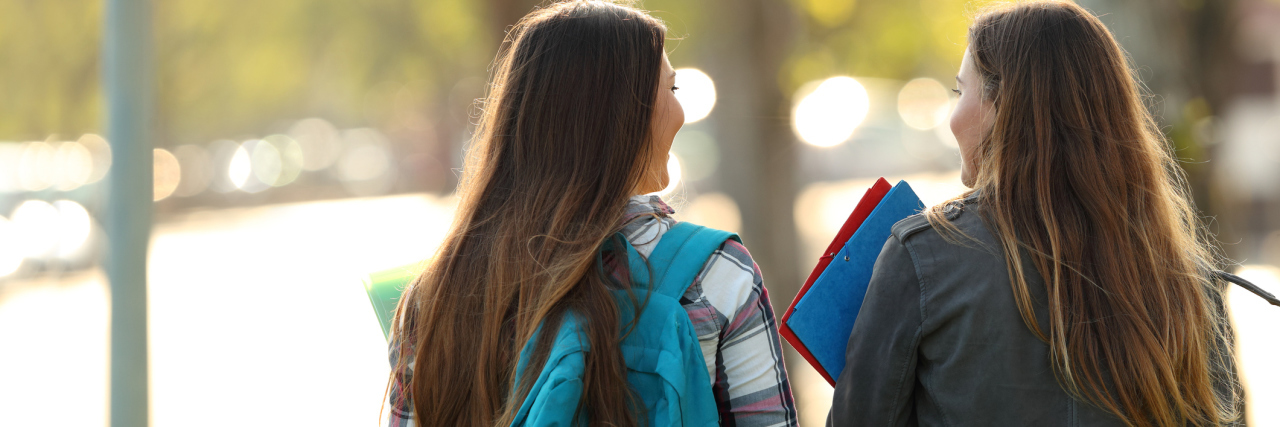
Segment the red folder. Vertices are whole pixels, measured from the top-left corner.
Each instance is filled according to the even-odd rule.
[[[779,332],[831,385],[835,386],[835,380],[824,370],[811,353],[788,326],[787,322],[794,310],[796,305],[831,262],[835,254],[840,251],[862,223],[875,208],[892,187],[884,178],[880,178],[875,183],[864,195],[823,254],[804,284],[783,315],[780,323]]]

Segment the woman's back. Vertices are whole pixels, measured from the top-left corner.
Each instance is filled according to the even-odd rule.
[[[848,345],[847,364],[836,389],[829,423],[840,425],[1123,426],[1121,421],[1107,412],[1073,398],[1057,383],[1048,348],[1024,323],[1015,301],[1000,244],[981,217],[983,207],[972,198],[949,205],[947,216],[951,223],[972,239],[949,240],[920,214],[897,223],[876,265],[875,275]],[[1041,328],[1049,328],[1044,282],[1036,275],[1028,275],[1028,286]],[[1035,271],[1028,260],[1024,268]]]
[[[958,100],[950,124],[961,151],[961,182],[972,188],[961,211],[931,208],[911,226],[901,225],[875,267],[866,301],[849,340],[852,363],[881,363],[876,356],[891,356],[889,373],[845,369],[836,387],[848,395],[867,385],[895,397],[872,412],[900,411],[889,418],[904,420],[916,414],[931,424],[1017,425],[1022,424],[1169,426],[1229,424],[1238,418],[1239,390],[1231,367],[1232,352],[1218,288],[1209,273],[1216,263],[1212,240],[1204,232],[1179,165],[1146,105],[1123,50],[1100,19],[1068,1],[1030,1],[998,6],[975,18],[957,79]],[[883,317],[866,316],[868,306],[885,305]],[[858,372],[877,378],[897,372],[896,383],[864,378]],[[857,417],[857,405],[836,411]]]

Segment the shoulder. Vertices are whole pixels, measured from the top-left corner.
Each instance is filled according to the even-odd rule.
[[[874,269],[884,275],[909,268],[914,271],[922,293],[921,305],[930,307],[933,313],[938,314],[944,309],[960,309],[978,307],[989,309],[999,301],[1012,301],[1007,265],[1002,245],[985,220],[984,205],[979,201],[954,201],[942,207],[942,216],[932,223],[922,214],[911,216],[895,224]]]
[[[763,288],[762,274],[747,247],[736,239],[729,236],[736,236],[731,233],[724,233],[726,237],[705,261],[692,283],[686,291],[685,301],[704,304],[704,308],[711,308],[730,320],[744,306],[759,298]]]
[[[726,239],[711,257],[720,256],[729,259],[734,260],[737,264],[754,269],[755,263],[748,249],[741,243],[734,239]]]
[[[986,244],[994,242],[994,238],[983,218],[981,205],[971,199],[948,202],[940,208],[948,224],[937,224],[930,222],[925,213],[919,213],[905,218],[894,224],[891,231],[892,236],[905,245],[909,243],[939,243],[939,240],[954,244],[963,245],[967,243],[975,243]]]
[[[718,247],[711,253],[699,274],[699,278],[704,280],[742,282],[751,283],[752,276],[759,276],[758,268],[751,254],[745,245],[739,241],[736,233],[707,228],[709,230],[716,232],[716,236],[724,236],[724,239],[719,241]],[[723,272],[729,274],[721,274],[721,267],[733,267]]]
[[[736,233],[707,227],[692,223],[665,218],[665,225],[657,235],[655,243],[668,236],[669,231],[679,225],[689,225],[697,229],[697,237],[690,237],[690,233],[684,233],[685,243],[699,241],[698,245],[714,244],[715,248],[710,253],[699,275],[699,278],[714,269],[719,261],[729,262],[749,274],[754,274],[756,269],[755,263],[751,254]]]
[[[901,220],[892,227],[892,234],[880,256],[887,267],[894,264],[883,258],[903,258],[903,263],[908,261],[920,278],[936,287],[948,284],[959,286],[974,286],[975,281],[986,282],[1004,276],[1005,262],[999,241],[989,228],[980,203],[956,201],[941,207],[943,215],[938,219],[946,223],[932,222],[922,213]]]

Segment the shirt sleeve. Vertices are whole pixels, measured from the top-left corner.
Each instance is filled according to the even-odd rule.
[[[889,237],[876,262],[865,298],[848,341],[845,367],[837,379],[832,406],[827,422],[828,426],[904,426],[912,423],[914,412],[913,392],[915,387],[918,349],[922,330],[923,312],[920,302],[920,286],[919,276],[909,250],[895,237]]]
[[[789,380],[784,363],[775,319],[761,273],[744,246],[730,239],[709,259],[698,283],[720,313],[728,315],[718,337],[718,346],[715,353],[713,387],[722,425],[731,426],[798,426],[798,418]]]
[[[413,406],[407,391],[413,374],[413,356],[412,335],[400,336],[392,334],[389,341],[389,358],[392,374],[387,394],[388,398],[387,407],[389,411],[386,426],[391,427],[416,427]],[[401,328],[400,332],[409,332],[409,328]],[[404,363],[401,365],[401,358],[405,358]]]

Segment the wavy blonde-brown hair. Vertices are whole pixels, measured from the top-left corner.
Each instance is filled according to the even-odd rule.
[[[1221,289],[1213,283],[1207,269],[1215,265],[1214,250],[1189,199],[1186,180],[1147,107],[1121,48],[1098,18],[1075,4],[1055,0],[1006,4],[979,14],[969,31],[969,51],[979,78],[983,100],[994,106],[993,126],[977,146],[974,191],[1003,248],[1016,301],[1026,326],[1049,345],[1057,376],[1067,391],[1113,414],[1130,426],[1219,425],[1237,418],[1238,392],[1231,361],[1230,332],[1223,316]],[[1048,293],[1048,331],[1037,323],[1026,277],[1039,273]],[[931,224],[953,230],[942,211],[943,204],[926,212]],[[1023,270],[1023,250],[1037,271]]]
[[[554,333],[539,333],[525,375],[517,379],[515,369],[523,345],[533,339],[538,326],[555,332],[566,316],[575,315],[590,349],[586,354],[580,407],[575,409],[588,425],[634,426],[642,419],[627,381],[619,343],[619,310],[609,290],[627,284],[614,282],[601,267],[601,249],[617,232],[629,197],[644,177],[653,154],[650,124],[659,87],[666,31],[664,24],[638,9],[605,1],[568,1],[548,5],[529,14],[511,29],[496,62],[480,126],[470,148],[459,191],[460,202],[452,229],[426,270],[402,297],[392,335],[399,339],[400,364],[413,363],[412,378],[395,378],[403,369],[393,370],[391,398],[412,401],[418,426],[509,426],[547,359]]]

